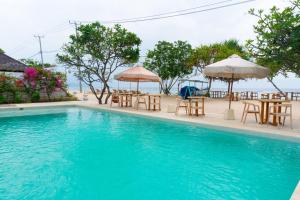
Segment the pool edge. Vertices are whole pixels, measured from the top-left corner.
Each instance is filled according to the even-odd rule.
[[[279,139],[287,141],[300,143],[300,137],[289,135],[285,135],[277,134],[272,132],[247,129],[247,128],[243,129],[241,128],[224,126],[216,124],[212,124],[200,122],[188,121],[180,119],[180,118],[176,119],[172,118],[168,118],[161,116],[155,116],[149,115],[145,113],[134,113],[129,111],[123,110],[119,110],[102,107],[96,107],[92,105],[74,105],[77,107],[100,110],[102,111],[109,112],[120,113],[127,114],[135,116],[139,116],[152,119],[157,119],[165,121],[170,121],[177,122],[183,124],[188,124],[209,128],[220,129],[224,130],[225,129],[229,131],[234,131],[235,134],[238,134],[251,135],[264,137],[276,139]]]

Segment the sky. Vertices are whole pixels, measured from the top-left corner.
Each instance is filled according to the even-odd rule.
[[[25,58],[41,59],[38,54],[39,48],[38,40],[33,36],[38,34],[43,35],[42,42],[43,51],[45,51],[44,58],[45,62],[56,63],[55,55],[58,53],[63,44],[68,41],[68,36],[74,32],[74,27],[69,24],[69,20],[84,21],[105,21],[139,17],[190,8],[215,3],[222,2],[225,0],[131,0],[83,0],[1,0],[0,13],[0,22],[1,26],[0,37],[0,48],[4,50],[7,54],[18,59]],[[248,39],[254,38],[253,27],[257,19],[247,13],[250,8],[262,9],[267,10],[274,5],[282,9],[289,4],[288,0],[257,0],[251,2],[230,7],[166,19],[122,24],[126,28],[130,31],[134,32],[142,39],[141,52],[142,56],[160,40],[174,41],[179,40],[187,41],[194,47],[204,44],[219,42],[232,38],[238,39],[242,45]],[[275,82],[283,88],[288,88],[295,89],[299,88],[300,80],[292,75],[287,79],[280,77],[276,77]],[[242,88],[272,88],[271,84],[264,80],[250,80],[248,81],[242,81],[236,86]],[[217,5],[222,5],[246,1],[247,0],[233,0]],[[214,87],[223,87],[223,83],[216,83]],[[106,24],[110,26],[113,24]]]

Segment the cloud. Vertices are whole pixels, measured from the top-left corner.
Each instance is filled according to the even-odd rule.
[[[1,32],[0,39],[1,48],[14,57],[19,58],[26,58],[34,54],[39,51],[38,41],[32,36],[35,34],[44,34],[43,43],[43,48],[46,52],[61,48],[62,44],[68,41],[68,36],[75,31],[68,23],[68,20],[99,21],[130,18],[155,14],[193,7],[210,3],[220,2],[221,0],[145,0],[111,0],[107,1],[103,0],[53,0],[49,1],[33,0],[1,0],[0,15]],[[136,33],[143,41],[141,48],[144,55],[147,50],[152,48],[158,40],[166,40],[170,41],[181,40],[185,40],[189,42],[194,46],[222,41],[231,38],[236,38],[242,42],[249,38],[253,37],[253,31],[252,26],[256,23],[256,19],[247,13],[250,8],[263,9],[268,9],[274,5],[282,8],[289,4],[288,0],[257,0],[250,3],[217,10],[161,20],[142,22],[123,24],[124,27]],[[44,54],[46,62],[55,62],[55,53]],[[245,1],[243,0],[232,0],[232,2]]]

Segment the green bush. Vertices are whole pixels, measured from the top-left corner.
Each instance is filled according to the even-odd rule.
[[[0,104],[2,104],[6,103],[6,98],[2,95],[0,95]]]
[[[22,103],[21,95],[18,93],[16,93],[14,98],[14,102],[17,103]]]
[[[40,93],[38,91],[34,91],[32,94],[31,99],[32,102],[38,102],[40,99]]]

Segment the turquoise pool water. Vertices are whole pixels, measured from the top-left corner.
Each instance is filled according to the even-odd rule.
[[[232,133],[228,131],[150,119],[128,115],[77,108],[73,107],[61,110],[51,109],[50,114],[15,117],[0,117],[0,199],[102,199],[143,200],[206,199],[289,199],[300,177],[300,143],[295,143],[279,140],[241,134]]]

